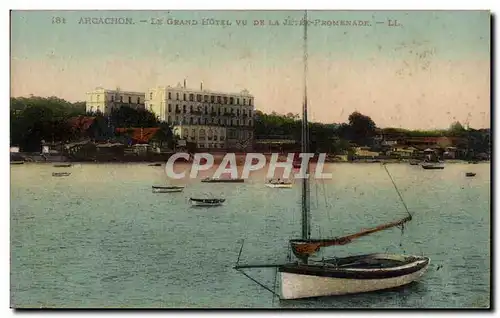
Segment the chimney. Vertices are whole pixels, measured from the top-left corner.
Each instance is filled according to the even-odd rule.
[[[203,84],[204,83],[200,82],[200,91],[203,91]]]
[[[184,79],[184,90],[186,87],[186,79]]]

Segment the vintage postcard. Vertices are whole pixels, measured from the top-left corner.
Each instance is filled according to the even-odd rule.
[[[490,11],[324,11],[314,10],[268,11],[15,11],[11,11],[10,183],[10,303],[12,308],[292,308],[363,309],[490,308],[491,278],[491,21]]]

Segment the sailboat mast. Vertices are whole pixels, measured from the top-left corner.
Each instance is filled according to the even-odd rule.
[[[307,77],[308,63],[307,40],[307,9],[304,14],[304,46],[303,59],[304,71],[303,78],[304,82],[304,87],[302,123],[302,145],[301,150],[303,154],[308,153],[309,151],[309,133],[308,129],[307,106]],[[302,189],[302,239],[310,239],[310,222],[309,218],[310,206],[309,179],[307,178],[303,178]],[[307,162],[306,167],[306,176],[309,172],[309,162]]]

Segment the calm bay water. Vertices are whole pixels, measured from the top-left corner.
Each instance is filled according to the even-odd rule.
[[[246,308],[292,307],[341,308],[456,308],[489,306],[490,288],[490,164],[448,164],[444,170],[432,171],[404,164],[387,164],[388,168],[414,218],[402,234],[400,229],[386,230],[361,239],[349,245],[326,249],[319,257],[379,252],[423,254],[431,258],[431,266],[420,282],[397,290],[311,300],[280,301],[233,269],[241,245],[240,240],[245,239],[240,263],[276,263],[288,260],[287,240],[300,234],[300,184],[292,189],[268,189],[264,185],[266,171],[253,173],[250,180],[241,184],[208,184],[198,180],[167,181],[164,167],[151,167],[146,164],[77,164],[70,168],[53,168],[51,164],[26,164],[11,167],[11,303],[13,307],[65,307],[70,308],[107,307],[183,307]],[[325,170],[333,173],[333,180],[313,181],[311,188],[312,236],[318,237],[345,235],[406,216],[404,208],[383,167],[379,164],[327,164]],[[187,198],[210,194],[228,199],[223,207],[192,208]],[[186,184],[183,193],[157,194],[151,193],[151,185],[168,184]],[[247,272],[269,286],[274,285],[274,268]],[[67,178],[52,178],[53,171],[71,171]],[[478,173],[473,179],[464,177],[469,170]]]

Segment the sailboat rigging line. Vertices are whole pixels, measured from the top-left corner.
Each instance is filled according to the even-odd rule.
[[[396,192],[397,192],[406,211],[410,216],[410,217],[412,216],[406,204],[403,199],[403,198],[394,181],[392,177],[387,169],[386,165],[383,165],[383,166],[387,173],[391,181],[395,188]]]
[[[275,277],[273,286],[273,290],[276,290],[277,281],[278,273],[278,269],[276,266],[275,271]],[[273,295],[272,302],[272,307],[274,307],[274,302],[275,298]]]
[[[236,264],[237,266],[239,263],[240,259],[244,243],[244,240],[242,240],[242,242],[239,253],[238,258]]]
[[[241,270],[237,269],[238,271],[254,282],[263,288],[270,292],[274,295],[280,298],[279,294],[278,294],[274,291],[268,287],[257,281],[257,280],[250,276],[248,274]]]

